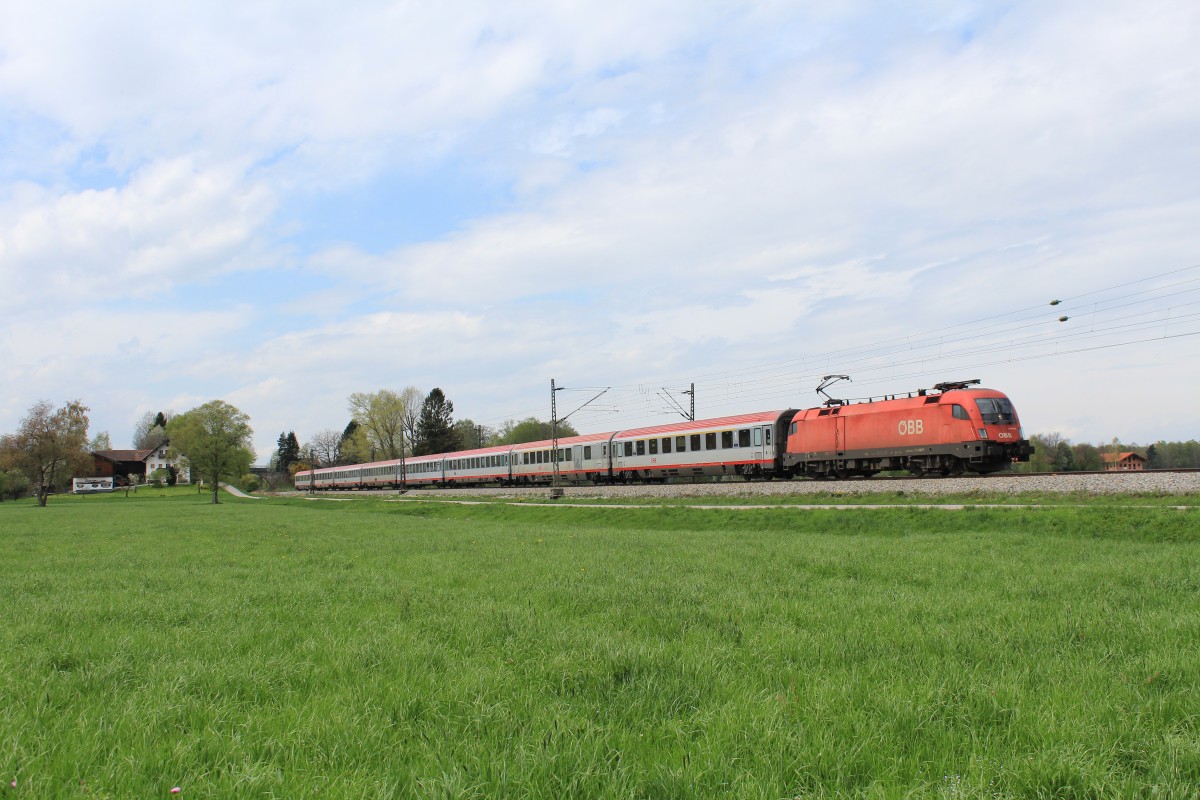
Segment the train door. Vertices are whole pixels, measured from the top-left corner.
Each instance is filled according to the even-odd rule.
[[[752,429],[752,442],[754,453],[754,461],[762,461],[764,458],[764,427],[759,426]]]
[[[583,470],[583,445],[573,445],[572,449],[573,461],[573,469],[578,472]]]

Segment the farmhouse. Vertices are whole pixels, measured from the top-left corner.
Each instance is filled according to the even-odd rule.
[[[169,441],[164,441],[158,446],[151,449],[129,450],[105,450],[92,452],[94,464],[94,476],[128,480],[132,476],[137,476],[139,482],[143,482],[158,469],[174,469],[178,483],[190,483],[190,469],[179,460],[171,460],[168,455],[169,449]]]
[[[1146,459],[1140,455],[1134,452],[1124,452],[1122,453],[1107,453],[1103,454],[1103,458],[1106,471],[1139,471],[1145,469]]]

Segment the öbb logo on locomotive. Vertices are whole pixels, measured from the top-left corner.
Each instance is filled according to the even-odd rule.
[[[296,473],[296,487],[304,490],[390,488],[432,486],[501,486],[657,482],[737,476],[749,480],[865,478],[885,471],[905,471],[916,476],[950,476],[968,473],[983,474],[1001,471],[1015,462],[1028,461],[1033,450],[1024,435],[1012,401],[1002,392],[977,386],[978,380],[941,383],[906,394],[850,401],[828,398],[822,405],[805,409],[779,409],[576,436],[567,438],[307,470]]]

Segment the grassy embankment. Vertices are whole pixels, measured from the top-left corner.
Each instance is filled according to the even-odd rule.
[[[798,796],[1069,797],[1196,796],[1200,783],[1200,516],[1164,508],[795,511],[612,510],[320,501],[227,501],[214,508],[202,496],[178,489],[123,497],[53,498],[45,510],[26,503],[0,505],[0,784],[3,797],[156,797],[180,785],[185,797],[794,797]]]

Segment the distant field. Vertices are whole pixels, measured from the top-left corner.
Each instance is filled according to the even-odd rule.
[[[182,797],[391,798],[1165,797],[1200,797],[1200,512],[1173,510],[1173,498],[1142,499],[1143,507],[939,510],[738,510],[561,508],[292,499],[206,503],[206,497],[180,488],[131,496],[53,497],[45,510],[26,502],[0,505],[0,797],[166,797],[178,785]]]

